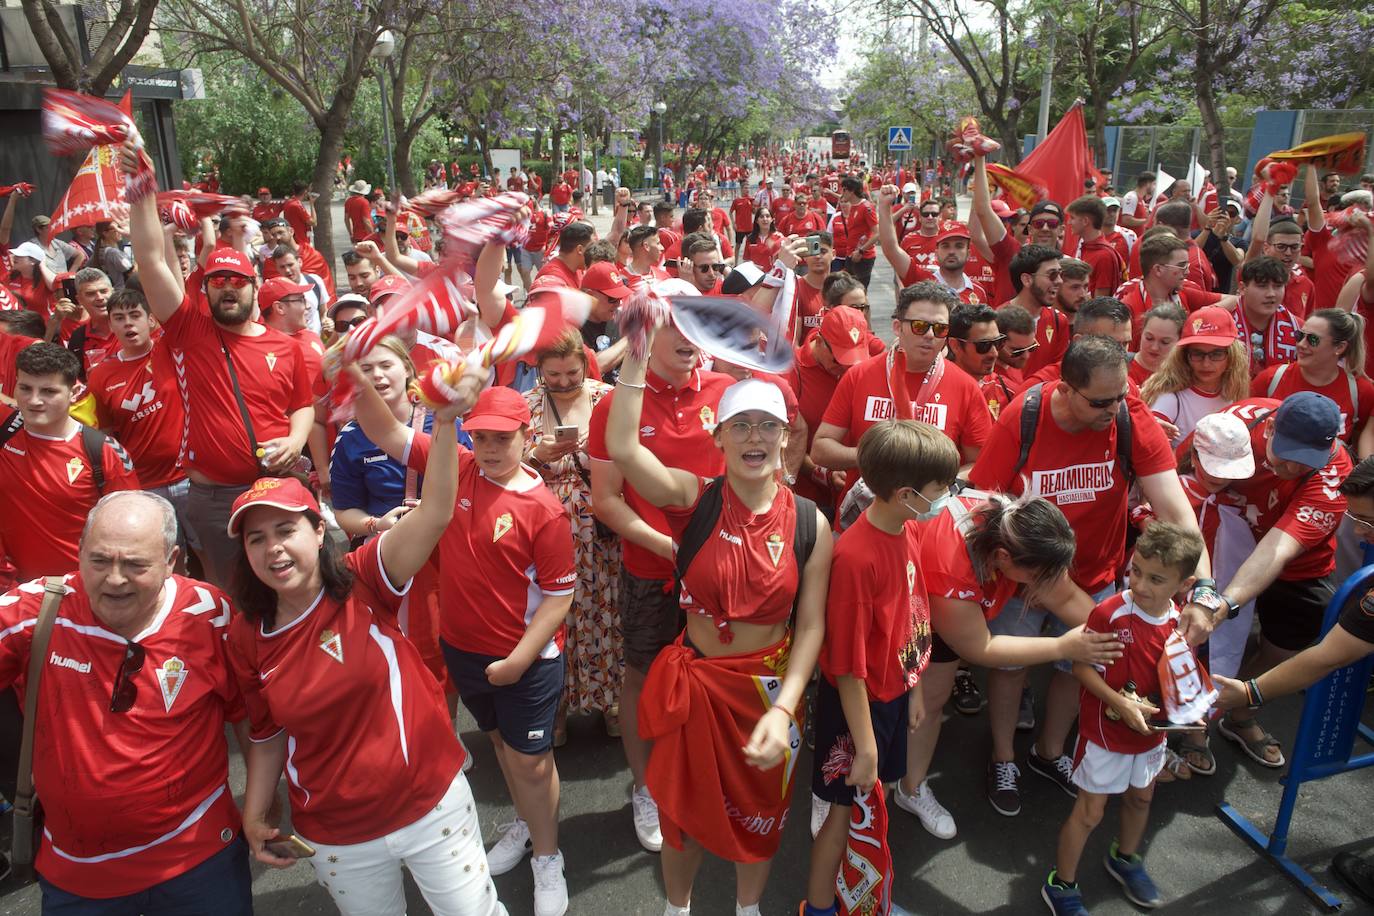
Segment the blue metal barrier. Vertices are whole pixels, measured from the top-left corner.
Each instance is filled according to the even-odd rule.
[[[1304,783],[1374,765],[1374,752],[1352,757],[1356,737],[1374,746],[1374,731],[1360,722],[1374,661],[1374,655],[1333,672],[1307,689],[1298,731],[1290,755],[1288,772],[1279,780],[1285,787],[1272,832],[1266,836],[1225,801],[1216,808],[1221,820],[1296,883],[1315,903],[1329,911],[1339,910],[1344,902],[1285,854],[1290,823],[1301,787]],[[1360,597],[1374,585],[1374,565],[1367,565],[1350,576],[1327,605],[1322,628],[1323,635],[1334,626],[1347,603]]]

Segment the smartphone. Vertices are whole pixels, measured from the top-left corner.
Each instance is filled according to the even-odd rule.
[[[317,853],[315,849],[294,834],[290,834],[264,844],[266,850],[277,857],[297,859],[313,857]]]
[[[820,255],[821,251],[821,247],[820,236],[816,234],[806,236],[807,250],[807,256],[812,257]]]
[[[1169,733],[1202,733],[1206,731],[1206,725],[1201,723],[1191,724],[1178,724],[1163,722],[1148,722],[1149,726],[1152,732]]]
[[[60,277],[63,294],[63,296],[73,302],[77,302],[77,290],[74,276],[67,274]]]
[[[562,443],[577,442],[579,438],[579,428],[575,425],[560,425],[555,428],[554,435],[555,442]]]

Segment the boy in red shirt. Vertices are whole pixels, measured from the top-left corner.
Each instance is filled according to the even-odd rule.
[[[958,473],[960,454],[953,442],[933,426],[913,420],[887,420],[871,426],[858,443],[858,465],[875,499],[838,541],[833,559],[826,613],[827,640],[819,657],[822,674],[815,703],[815,747],[812,790],[826,814],[813,810],[814,841],[804,916],[836,915],[836,881],[849,832],[851,808],[857,797],[869,794],[880,779],[891,783],[906,774],[907,729],[917,727],[924,713],[919,677],[930,656],[932,641],[926,587],[919,568],[920,542],[917,520],[932,518],[949,498],[949,488]]]
[[[1075,661],[1072,672],[1083,685],[1079,713],[1080,730],[1072,780],[1079,790],[1075,807],[1060,831],[1056,864],[1042,888],[1042,897],[1056,914],[1083,913],[1077,878],[1079,861],[1088,838],[1102,818],[1109,795],[1123,795],[1120,832],[1103,864],[1131,902],[1146,909],[1158,906],[1163,900],[1144,868],[1138,851],[1145,831],[1154,782],[1164,765],[1166,736],[1149,722],[1160,711],[1149,698],[1160,696],[1159,664],[1167,639],[1176,630],[1179,614],[1172,597],[1189,589],[1204,546],[1198,531],[1156,521],[1147,527],[1136,544],[1129,571],[1130,588],[1097,604],[1085,624],[1086,631],[1115,633],[1124,645],[1123,655],[1106,669]]]

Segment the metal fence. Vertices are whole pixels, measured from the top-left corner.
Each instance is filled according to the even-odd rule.
[[[1121,126],[1119,130],[1119,139],[1114,151],[1112,166],[1118,188],[1134,188],[1134,177],[1143,172],[1154,172],[1160,168],[1176,178],[1184,178],[1194,157],[1206,168],[1210,168],[1206,140],[1201,127],[1171,126]],[[1226,163],[1243,170],[1248,156],[1252,130],[1248,128],[1228,128],[1225,132]]]

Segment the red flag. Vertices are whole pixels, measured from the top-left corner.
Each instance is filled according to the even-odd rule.
[[[1021,163],[1017,171],[1031,175],[1038,175],[1043,179],[1049,198],[1063,206],[1085,194],[1085,181],[1091,177],[1102,178],[1093,163],[1093,156],[1087,137],[1081,101],[1074,104],[1049,134]]]
[[[117,162],[117,148],[110,146],[97,146],[91,148],[52,215],[49,230],[49,238],[74,227],[89,226],[127,216],[124,175]]]
[[[44,136],[51,151],[58,156],[69,156],[99,148],[110,151],[109,162],[114,163],[113,148],[131,139],[138,148],[140,164],[136,174],[129,178],[119,172],[119,180],[132,201],[156,191],[156,178],[151,161],[143,147],[143,141],[129,111],[130,97],[127,92],[119,107],[101,98],[63,90],[49,89],[45,91],[42,121]]]

